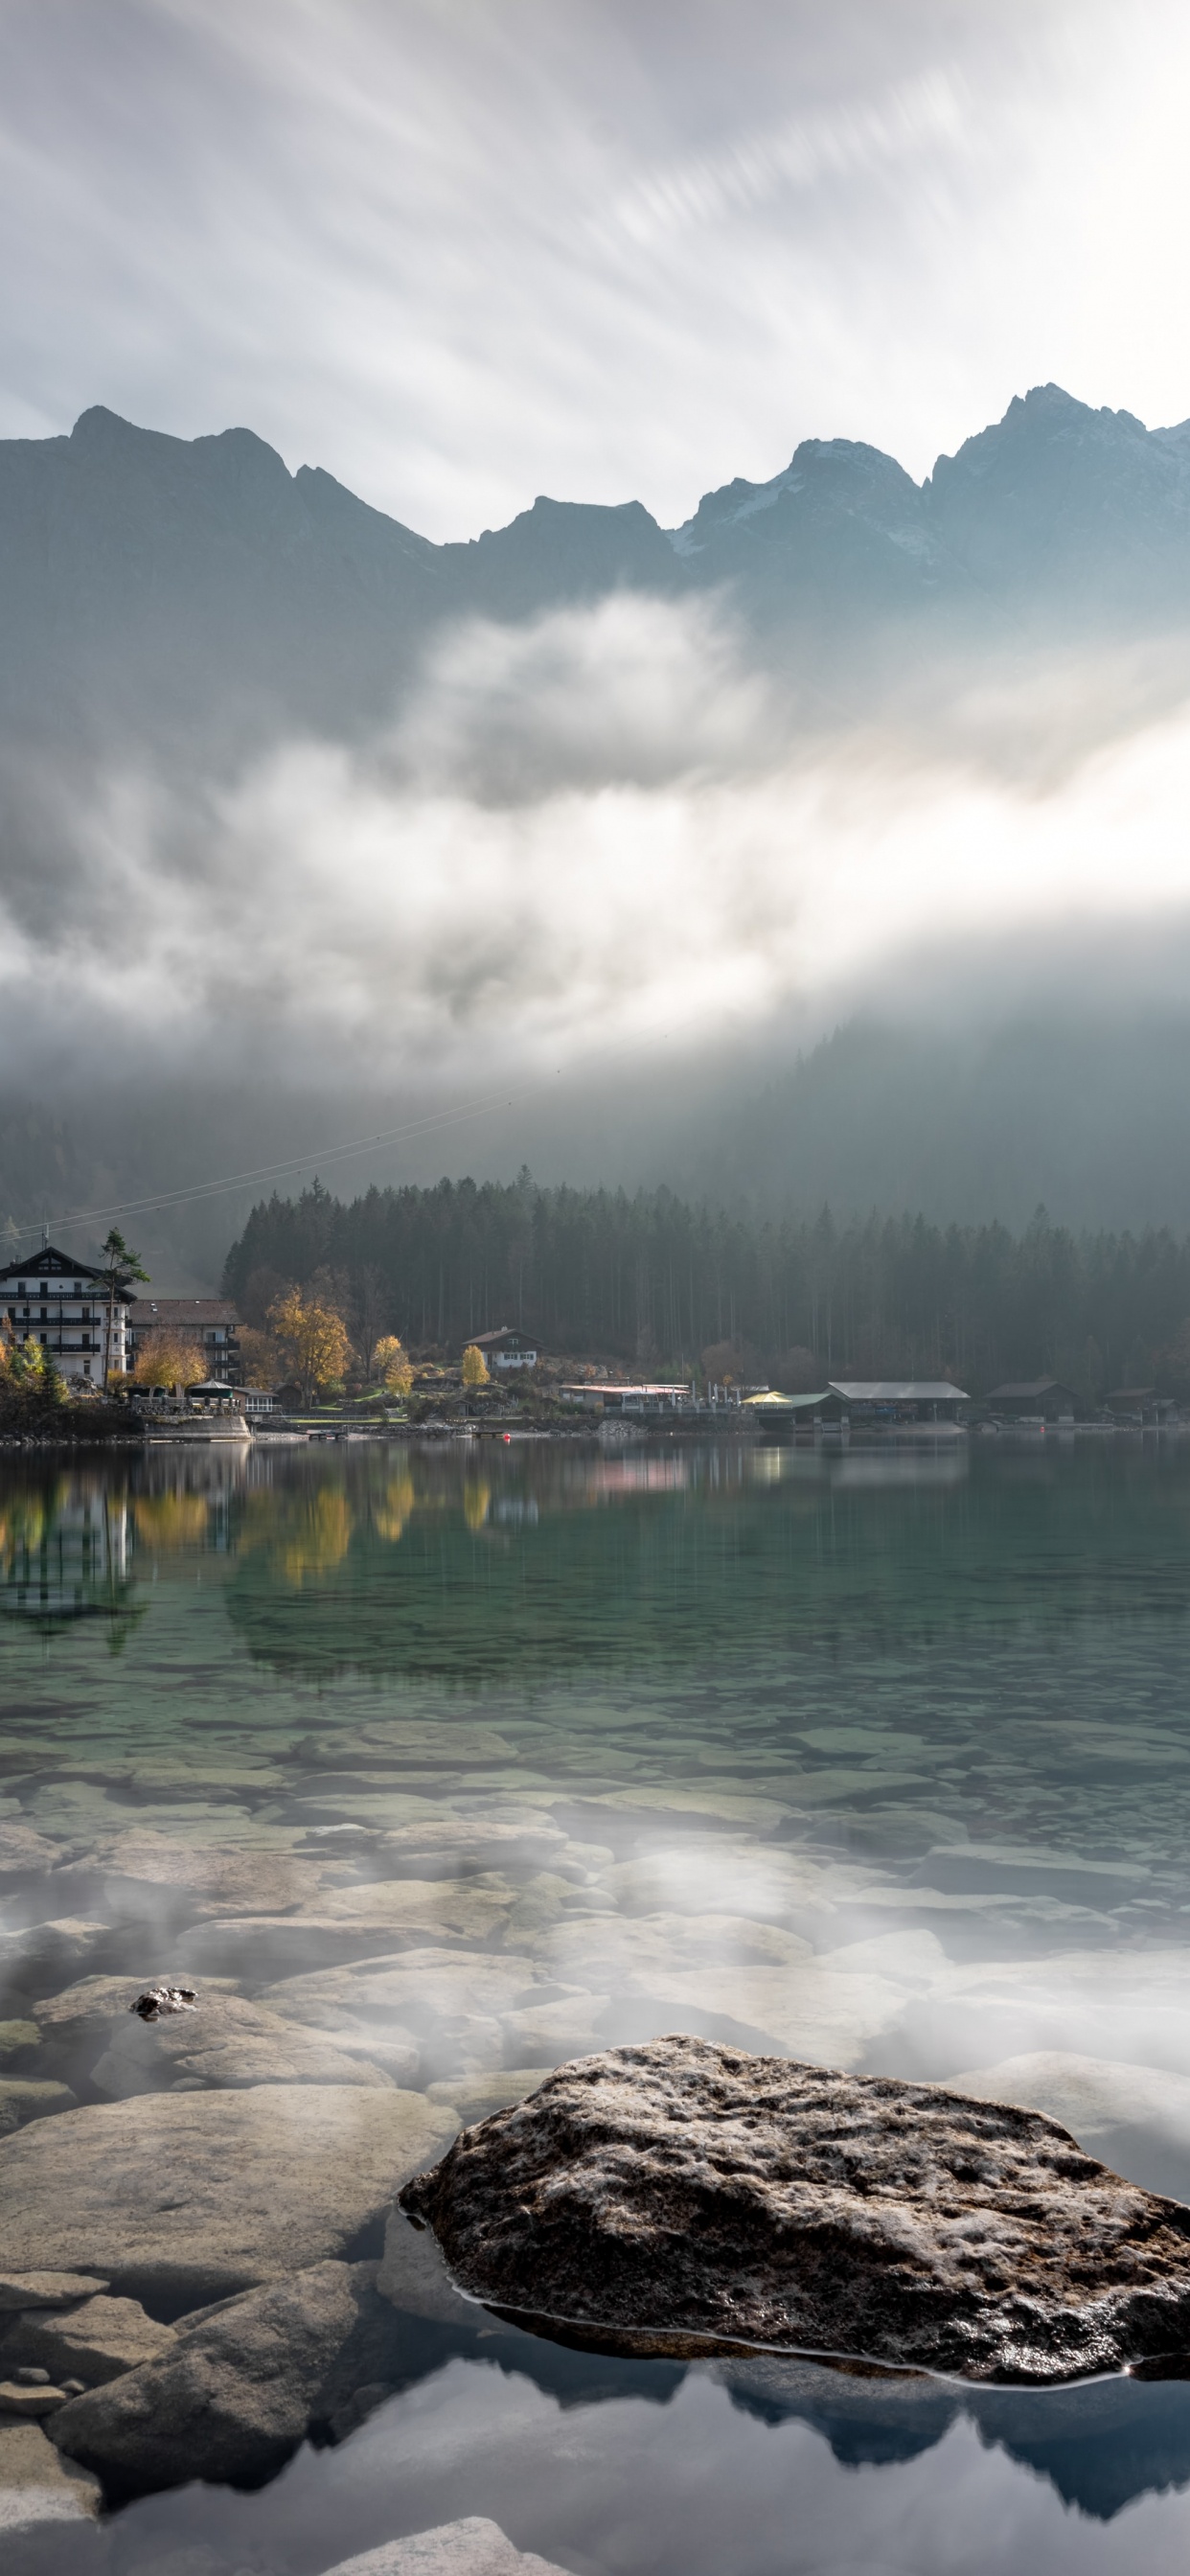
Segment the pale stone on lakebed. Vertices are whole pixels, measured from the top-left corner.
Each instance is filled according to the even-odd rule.
[[[94,2275],[59,2271],[31,2270],[24,2273],[0,2273],[0,2331],[3,2331],[3,2312],[36,2308],[52,2310],[70,2307],[107,2289],[109,2282]]]
[[[492,2112],[521,2100],[538,2087],[552,2070],[550,2064],[540,2063],[530,2067],[510,2068],[472,2075],[465,2075],[429,2084],[427,2093],[430,2100],[457,2111],[460,2120],[469,2123],[485,2118]]]
[[[470,2295],[531,2321],[564,2323],[622,2347],[682,2351],[718,2339],[847,2356],[996,2382],[1054,2382],[1190,2352],[1190,2208],[1135,2188],[1083,2153],[1065,2129],[1036,2113],[930,2086],[847,2074],[676,2037],[607,2052],[560,2069],[527,2101],[462,2132],[440,2165],[405,2186],[400,2206],[433,2227],[455,2278]]]
[[[683,1916],[590,1918],[561,1925],[549,1941],[548,1959],[560,1979],[582,1972],[602,1993],[643,1999],[665,2025],[692,2014],[713,2015],[733,2026],[742,2040],[753,2034],[792,2052],[843,2065],[854,2059],[904,2006],[904,1989],[876,1969],[862,1975],[829,1965],[796,1935],[743,1918],[708,1918],[700,1929]],[[518,2044],[531,2038],[521,2012],[509,2035]]]
[[[0,2318],[0,2370],[10,2377],[19,2367],[47,2368],[54,2383],[80,2379],[87,2387],[99,2385],[169,2350],[175,2339],[172,2329],[151,2319],[136,2300],[99,2294],[61,2312],[37,2307],[11,2318]]]
[[[312,2086],[261,2086],[238,2092],[167,2094],[79,2109],[33,2125],[0,2144],[0,2241],[12,2270],[101,2270],[115,2289],[149,2301],[196,2305],[350,2252],[364,2231],[377,2222],[401,2183],[447,2143],[458,2121],[421,2095],[400,2089]]]
[[[74,2108],[77,2097],[64,2084],[48,2081],[0,2078],[0,2138],[31,2121]]]
[[[36,2023],[25,2019],[0,2020],[0,2063],[7,2057],[37,2046],[40,2039],[40,2032]]]
[[[110,2495],[147,2493],[197,2477],[212,2481],[266,2477],[280,2467],[303,2438],[311,2421],[329,2420],[371,2372],[378,2325],[383,2335],[386,2305],[375,2292],[375,2264],[323,2261],[239,2297],[172,2335],[167,2351],[63,2406],[52,2418],[54,2444],[85,2466],[97,2471]]]
[[[41,2525],[92,2520],[99,2508],[100,2492],[96,2479],[60,2454],[37,2422],[0,2422],[0,2540],[14,2538]]]
[[[210,1919],[189,1936],[188,1946],[200,1969],[229,1967],[250,1956],[267,1960],[274,1976],[290,1962],[297,1966],[306,1956],[341,1957],[381,1942],[406,1948],[444,1940],[479,1945],[489,1940],[509,1916],[515,1891],[503,1882],[495,1886],[479,1875],[459,1881],[395,1879],[376,1882],[322,1896],[316,1908],[303,1912]]]
[[[109,2045],[90,2072],[95,2088],[110,2099],[124,2099],[167,2087],[181,2078],[216,2089],[273,2084],[383,2085],[391,2079],[369,2062],[337,2048],[330,2033],[314,2035],[266,2008],[241,1997],[208,1992],[201,1996],[197,2011],[147,2024],[125,2009],[111,2023]]]
[[[1017,2103],[1056,2119],[1085,2137],[1121,2128],[1146,2129],[1175,2141],[1190,2142],[1190,2076],[1154,2067],[1057,2051],[1028,2053],[948,2078],[949,2085],[976,2098]]]
[[[330,2028],[344,2014],[357,2026],[419,2016],[493,2016],[530,2002],[539,1973],[528,1955],[471,1953],[426,1947],[294,1976],[271,1984],[260,2000],[287,2017]]]
[[[326,2576],[566,2576],[566,2572],[534,2553],[520,2553],[496,2523],[484,2517],[469,2517],[444,2525],[433,2527],[338,2562]]]
[[[100,2039],[129,2012],[141,1987],[154,1984],[193,1985],[195,1981],[187,1968],[171,1962],[167,1973],[151,1973],[137,1982],[125,1976],[98,1974],[83,1978],[53,1995],[39,2000],[33,2008],[39,2030],[44,2039],[63,2039],[72,2045],[92,2033]],[[204,1999],[209,2006],[212,1994],[235,1991],[235,1980],[207,1981]]]

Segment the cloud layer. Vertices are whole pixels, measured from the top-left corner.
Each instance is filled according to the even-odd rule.
[[[1190,925],[1190,682],[1170,655],[969,680],[924,718],[911,699],[837,738],[793,732],[783,697],[709,608],[621,598],[512,630],[473,622],[440,640],[398,724],[360,749],[293,741],[225,786],[111,773],[77,795],[47,781],[43,837],[54,853],[53,898],[37,873],[12,882],[0,945],[10,1071],[53,1024],[73,1030],[82,1065],[263,1076],[274,1082],[435,1088],[621,1064],[642,1049],[684,1055],[761,1042],[775,1029],[809,1040],[855,1006],[995,1012],[1027,986],[1064,993],[1078,951],[1081,993],[1183,992]]]

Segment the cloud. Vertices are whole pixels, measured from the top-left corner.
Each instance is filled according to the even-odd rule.
[[[781,125],[738,136],[720,151],[666,167],[636,180],[614,206],[614,218],[634,241],[646,244],[695,224],[705,224],[763,203],[787,189],[806,190],[893,162],[906,160],[939,144],[962,145],[969,133],[971,106],[962,83],[943,66],[896,86],[885,97],[788,119]]]
[[[1074,953],[1086,957],[1085,996],[1117,990],[1125,951],[1136,989],[1184,992],[1190,921],[1190,675],[1171,702],[1140,661],[1133,670],[1129,730],[1099,738],[1113,665],[1049,673],[1053,700],[1065,708],[1062,756],[1034,672],[958,684],[924,735],[911,701],[837,737],[793,732],[772,684],[749,669],[736,636],[704,606],[620,599],[509,631],[473,623],[440,642],[400,723],[362,748],[293,741],[225,786],[112,773],[69,799],[60,778],[48,783],[45,835],[57,852],[52,902],[32,874],[15,878],[0,931],[0,981],[10,1070],[64,1026],[90,1065],[249,1076],[279,1084],[448,1086],[702,1055],[792,1029],[807,1039],[863,1004],[996,1013],[1027,970],[1053,993],[1067,990]]]
[[[604,502],[640,496],[667,525],[685,518],[708,485],[779,471],[801,435],[849,434],[888,447],[918,474],[1027,384],[1052,378],[1160,421],[1189,411],[1180,251],[1190,191],[1179,117],[1190,37],[1171,0],[971,0],[844,0],[839,8],[614,0],[515,0],[498,10],[422,0],[105,0],[11,0],[0,24],[0,220],[20,251],[4,272],[0,433],[60,432],[91,402],[185,436],[241,422],[435,537],[502,523],[539,491]]]

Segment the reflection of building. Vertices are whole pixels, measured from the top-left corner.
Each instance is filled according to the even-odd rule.
[[[1076,1401],[1074,1391],[1052,1377],[1043,1377],[1033,1381],[1007,1382],[992,1389],[987,1398],[988,1407],[1004,1418],[1055,1421],[1074,1416]]]
[[[35,1618],[72,1618],[113,1608],[128,1576],[128,1509],[123,1499],[89,1489],[73,1477],[43,1494],[28,1492],[9,1508],[0,1589],[0,1602],[8,1611]]]
[[[536,1339],[510,1327],[501,1327],[473,1337],[473,1346],[479,1350],[490,1370],[511,1370],[536,1365],[540,1354]]]
[[[239,1320],[234,1303],[226,1299],[169,1297],[155,1298],[141,1297],[133,1300],[128,1317],[128,1367],[133,1368],[147,1335],[166,1332],[171,1338],[194,1342],[210,1377],[231,1384],[238,1383],[240,1372]]]
[[[39,1343],[65,1379],[102,1385],[108,1372],[121,1375],[129,1365],[126,1325],[132,1292],[118,1290],[111,1302],[109,1355],[109,1294],[104,1272],[51,1245],[43,1245],[40,1251],[6,1265],[0,1273],[0,1294],[17,1344]]]

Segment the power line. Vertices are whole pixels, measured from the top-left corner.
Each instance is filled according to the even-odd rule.
[[[539,1080],[496,1098],[480,1098],[385,1131],[317,1149],[265,1166],[196,1184],[188,1189],[151,1193],[141,1198],[59,1215],[45,1223],[58,1231],[114,1217],[195,1204],[247,1185],[274,1179],[315,1165],[319,1166],[458,1122],[463,1118],[489,1114],[512,1105],[543,1088]]]

